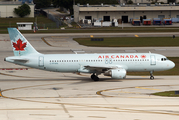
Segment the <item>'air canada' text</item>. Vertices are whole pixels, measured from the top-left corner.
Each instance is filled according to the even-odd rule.
[[[100,55],[99,54],[98,59],[109,58],[115,59],[116,58],[139,58],[139,56],[137,55]],[[146,55],[141,55],[140,58],[144,58],[142,59],[146,58]]]

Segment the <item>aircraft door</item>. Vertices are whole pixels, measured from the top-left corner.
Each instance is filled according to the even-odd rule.
[[[39,67],[43,67],[44,65],[44,57],[43,56],[39,56]]]
[[[155,55],[151,55],[150,57],[151,65],[156,65],[156,59]]]

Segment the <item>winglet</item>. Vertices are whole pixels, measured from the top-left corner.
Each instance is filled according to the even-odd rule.
[[[13,50],[15,56],[22,56],[30,54],[39,54],[27,40],[20,32],[20,31],[16,29],[18,28],[8,28],[9,35],[10,37],[11,43]]]

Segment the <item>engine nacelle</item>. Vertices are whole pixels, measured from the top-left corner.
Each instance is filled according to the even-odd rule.
[[[112,69],[110,70],[105,72],[104,75],[107,76],[111,76],[111,78],[118,79],[124,79],[126,76],[126,70],[124,69]]]

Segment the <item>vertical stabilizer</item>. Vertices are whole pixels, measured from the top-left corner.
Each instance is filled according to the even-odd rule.
[[[11,43],[13,50],[15,56],[22,56],[32,54],[39,54],[27,40],[20,32],[20,31],[16,29],[18,28],[8,28],[9,35],[10,37]]]

